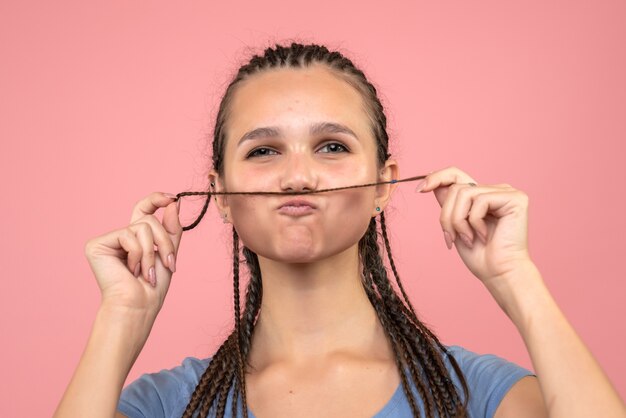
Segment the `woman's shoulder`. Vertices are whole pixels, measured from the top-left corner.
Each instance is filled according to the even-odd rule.
[[[129,417],[165,417],[182,415],[186,406],[202,375],[213,357],[200,358],[194,357],[185,357],[179,365],[152,373],[145,373],[125,387],[122,391],[118,405],[118,411]]]
[[[469,406],[473,416],[492,416],[502,399],[514,384],[525,376],[535,376],[534,372],[518,364],[498,355],[491,353],[477,353],[459,345],[444,345],[448,354],[455,359],[464,376],[470,393]],[[444,361],[451,376],[460,393],[462,393],[460,380],[455,371],[449,359],[445,357]]]
[[[212,357],[201,358],[193,357],[185,357],[180,364],[170,368],[163,369],[158,372],[144,374],[138,379],[144,379],[153,382],[157,387],[171,386],[175,386],[181,389],[188,387],[195,388],[205,370],[210,362]]]
[[[493,353],[479,353],[471,350],[459,345],[443,345],[446,349],[448,355],[453,356],[459,366],[464,372],[477,373],[485,373],[501,371],[524,371],[532,374],[531,371],[505,358]],[[451,368],[451,364],[448,359],[446,365]]]

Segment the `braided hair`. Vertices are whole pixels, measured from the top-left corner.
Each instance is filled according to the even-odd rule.
[[[364,236],[360,239],[358,247],[362,268],[362,284],[390,342],[400,374],[402,386],[414,417],[465,417],[469,393],[463,374],[455,359],[427,326],[420,321],[404,289],[393,259],[386,229],[384,211],[378,217],[373,217]],[[219,418],[224,417],[228,395],[232,389],[232,416],[236,418],[239,396],[243,402],[243,416],[247,418],[245,374],[256,319],[261,307],[262,295],[261,268],[256,254],[243,245],[242,251],[250,278],[246,291],[243,315],[240,311],[239,270],[240,259],[239,238],[233,226],[233,268],[235,325],[233,331],[217,350],[200,379],[183,414],[183,418],[195,416],[206,417],[211,411]],[[233,95],[239,82],[271,68],[287,67],[298,68],[319,64],[324,65],[336,75],[358,90],[365,100],[372,133],[377,142],[377,162],[381,167],[389,157],[388,148],[387,119],[375,88],[352,62],[339,52],[314,44],[292,43],[288,46],[276,45],[265,50],[263,55],[255,55],[241,67],[227,88],[219,108],[214,129],[212,162],[215,170],[222,175],[224,169],[225,125]],[[381,235],[394,277],[400,290],[401,296],[393,289],[384,264],[378,241]],[[444,364],[444,354],[448,358],[461,383],[464,395],[460,396]],[[414,384],[426,410],[421,412],[409,382]]]

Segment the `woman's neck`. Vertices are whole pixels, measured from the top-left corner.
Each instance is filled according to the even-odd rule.
[[[389,357],[388,347],[382,326],[362,286],[357,246],[355,246],[331,258],[314,263],[286,264],[259,257],[263,283],[263,297],[259,317],[255,327],[254,336],[249,360],[256,369],[278,362],[297,364],[323,360],[336,352],[359,354],[370,356]]]

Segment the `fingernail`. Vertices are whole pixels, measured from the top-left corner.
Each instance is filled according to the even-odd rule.
[[[175,194],[167,193],[163,193],[166,197],[174,199],[176,198],[176,195]]]
[[[170,253],[167,258],[168,259],[169,267],[169,268],[173,274],[176,271],[175,260],[173,253]]]
[[[472,242],[467,235],[463,234],[460,234],[460,236],[465,245],[469,247],[469,248],[473,248],[473,244]]]
[[[140,272],[140,263],[137,263],[137,264],[134,271],[134,276],[137,278],[139,276]]]
[[[149,280],[150,284],[154,287],[156,286],[156,276],[154,267],[152,266],[149,271]]]
[[[453,243],[451,236],[448,232],[444,230],[444,236],[447,248],[450,249],[452,248],[452,241]]]
[[[178,198],[176,204],[177,210],[177,214],[181,213],[180,212],[180,208],[181,200],[182,199]]]
[[[425,188],[427,181],[426,179],[422,179],[419,183],[417,183],[415,190],[415,192],[420,192]]]

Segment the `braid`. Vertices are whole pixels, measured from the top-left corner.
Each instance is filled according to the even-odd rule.
[[[403,388],[409,402],[412,412],[415,417],[420,416],[417,404],[411,393],[409,385],[399,353],[403,349],[399,342],[396,329],[389,319],[387,313],[384,309],[380,300],[380,296],[375,293],[371,275],[365,272],[364,277],[364,287],[371,303],[377,313],[386,334],[389,338],[394,356],[395,361],[398,368]],[[422,382],[418,380],[418,391],[424,399],[425,391]]]
[[[371,276],[380,296],[371,300],[373,305],[381,318],[381,323],[385,329],[393,329],[395,334],[398,335],[395,339],[399,348],[396,351],[397,362],[401,365],[403,364],[402,360],[398,354],[400,351],[406,358],[407,352],[411,348],[406,346],[406,339],[401,336],[402,330],[397,322],[397,310],[389,306],[394,294],[389,283],[386,279],[386,272],[379,253],[377,241],[375,217],[373,218],[362,242],[364,258],[364,263],[365,277]],[[417,363],[409,362],[408,366],[419,393],[425,404],[428,411],[427,417],[430,418],[434,417],[431,396],[425,387],[427,386],[421,377],[415,370],[419,367]],[[405,387],[405,393],[411,405],[415,403],[415,399],[409,389]],[[424,358],[419,356],[418,360],[419,364],[423,364]],[[414,417],[421,416],[417,411],[413,411]],[[387,325],[383,322],[383,318],[386,319]],[[399,370],[403,371],[400,365]]]
[[[439,353],[434,348],[433,343],[441,345],[438,340],[432,341],[431,333],[423,333],[425,326],[404,306],[393,291],[389,281],[379,253],[377,241],[375,217],[373,218],[362,242],[365,252],[364,269],[370,273],[380,295],[383,308],[397,331],[399,343],[402,347],[403,360],[407,365],[428,411],[427,417],[434,416],[432,409],[431,394],[436,405],[439,416],[457,416],[460,400]],[[431,389],[429,394],[425,396],[423,392],[422,375],[428,380],[428,385]],[[381,221],[381,228],[385,236],[384,225]],[[376,309],[382,322],[380,310]],[[424,373],[418,373],[420,366]],[[454,358],[450,356],[450,361],[455,362]],[[407,399],[412,396],[407,393]]]
[[[422,374],[417,372],[420,367],[427,359],[422,355],[415,353],[415,349],[401,333],[407,333],[407,328],[402,326],[403,315],[399,314],[400,311],[393,302],[395,295],[386,276],[386,271],[379,253],[376,232],[376,221],[374,217],[370,223],[368,231],[365,235],[364,245],[368,250],[364,263],[366,269],[369,270],[373,280],[381,296],[379,300],[375,300],[376,304],[380,304],[393,325],[393,330],[397,336],[396,338],[399,350],[403,355],[403,359],[398,358],[401,365],[403,360],[407,363],[413,379],[420,395],[428,412],[426,416],[430,418],[434,417],[434,408],[431,400],[433,395],[427,390],[427,385],[422,378]],[[408,389],[405,388],[405,393],[409,402],[413,402],[413,396]],[[417,359],[414,361],[407,361],[408,357],[407,352]],[[416,334],[410,330],[408,330],[409,336]],[[421,415],[414,411],[414,416],[421,416]]]
[[[400,279],[392,254],[387,234],[384,213],[380,212],[380,225],[384,247],[401,295],[397,294],[392,286],[382,259],[379,245],[376,218],[372,218],[366,233],[359,242],[359,251],[363,272],[362,282],[367,295],[391,344],[395,362],[399,370],[403,389],[414,417],[422,417],[419,405],[411,386],[412,382],[424,404],[426,418],[465,417],[469,392],[462,371],[455,360],[430,329],[420,321]],[[233,226],[233,280],[235,325],[232,332],[215,353],[192,394],[183,416],[189,418],[199,409],[200,417],[206,417],[215,403],[216,418],[224,418],[228,394],[232,388],[232,416],[237,417],[239,397],[243,402],[243,416],[247,418],[246,387],[245,379],[256,320],[260,311],[262,299],[262,277],[257,255],[244,246],[242,250],[249,273],[249,282],[246,290],[243,316],[240,311],[239,276],[239,237]],[[370,121],[370,128],[377,143],[377,164],[381,167],[390,156],[388,149],[387,118],[375,87],[351,61],[340,53],[320,45],[292,43],[288,46],[276,45],[272,48],[266,48],[261,55],[255,55],[239,69],[228,87],[220,104],[214,128],[212,150],[212,166],[222,176],[224,172],[224,154],[227,134],[226,124],[234,94],[240,82],[261,72],[280,67],[302,68],[317,64],[324,65],[356,89],[363,96]],[[462,385],[464,396],[464,402],[453,383],[443,360],[443,354],[448,357]],[[203,216],[200,217],[185,230],[194,228]],[[206,212],[210,198],[208,196],[201,214]]]
[[[236,348],[236,360],[238,367],[238,372],[235,379],[236,385],[240,388],[243,401],[243,406],[244,418],[248,418],[247,410],[246,397],[245,370],[242,359],[242,353],[241,351],[242,341],[240,318],[241,318],[240,311],[239,278],[239,237],[233,225],[233,261],[234,291],[235,325],[236,339],[237,343]],[[236,411],[237,399],[240,391],[235,391],[233,401],[233,411]],[[237,416],[234,412],[232,416],[236,417]]]
[[[224,382],[220,389],[220,392],[218,397],[217,408],[218,411],[224,411],[226,406],[228,391],[234,378],[234,369],[229,374],[228,378]],[[200,410],[200,416],[207,416],[209,411],[210,404],[208,402],[204,402]]]
[[[242,331],[243,335],[242,342],[242,354],[245,360],[249,352],[256,319],[261,307],[262,293],[262,286],[261,273],[257,255],[244,246],[243,252],[250,274],[250,280],[246,292],[246,305],[244,309]]]
[[[239,390],[239,385],[237,379],[232,379],[234,380],[233,385],[233,396],[231,402],[231,416],[234,417],[238,417],[237,412],[238,400],[240,395]],[[220,414],[224,414],[224,412],[225,411],[221,410],[217,412]],[[233,371],[233,375],[237,372]],[[247,408],[245,409],[246,413],[247,413]],[[228,391],[228,388],[225,389]],[[245,399],[244,397],[244,401],[245,403]]]
[[[392,256],[391,249],[387,233],[384,212],[381,212],[380,217],[381,231],[391,268],[399,288],[404,299],[404,303],[408,306],[409,311],[407,313],[419,328],[437,343],[438,347],[447,353],[447,351],[434,334],[418,320],[415,310],[403,286],[398,273]]]
[[[185,418],[191,418],[193,412],[199,407],[200,403],[205,397],[209,400],[214,399],[218,391],[222,386],[227,377],[226,375],[232,370],[231,358],[229,355],[230,348],[233,338],[233,333],[221,346],[213,357],[204,373],[201,377],[199,383],[191,396],[190,401],[185,410],[183,416]]]
[[[384,211],[380,213],[380,220],[381,230],[391,267],[397,282],[400,289],[405,302],[408,306],[412,315],[413,320],[418,318],[413,307],[405,291],[396,268],[395,263],[392,257],[390,245],[386,229],[385,218]]]
[[[405,312],[410,315],[418,327],[421,334],[426,334],[427,338],[432,339],[440,350],[447,356],[455,371],[458,376],[462,376],[461,370],[453,356],[449,355],[448,350],[439,340],[422,322],[418,320],[415,310],[403,286],[398,273],[392,256],[391,249],[386,229],[384,212],[381,212],[380,217],[381,231],[383,238],[389,261],[397,283],[406,303],[411,312]],[[453,396],[453,402],[459,402],[458,396],[450,379],[445,377],[446,389],[442,391],[443,396],[448,397],[450,392]],[[425,345],[431,354],[435,354],[434,357],[440,370],[446,370],[441,360],[439,355],[436,355],[432,344]],[[469,392],[465,379],[460,379],[464,391],[467,395]],[[467,403],[467,398],[465,402]]]

